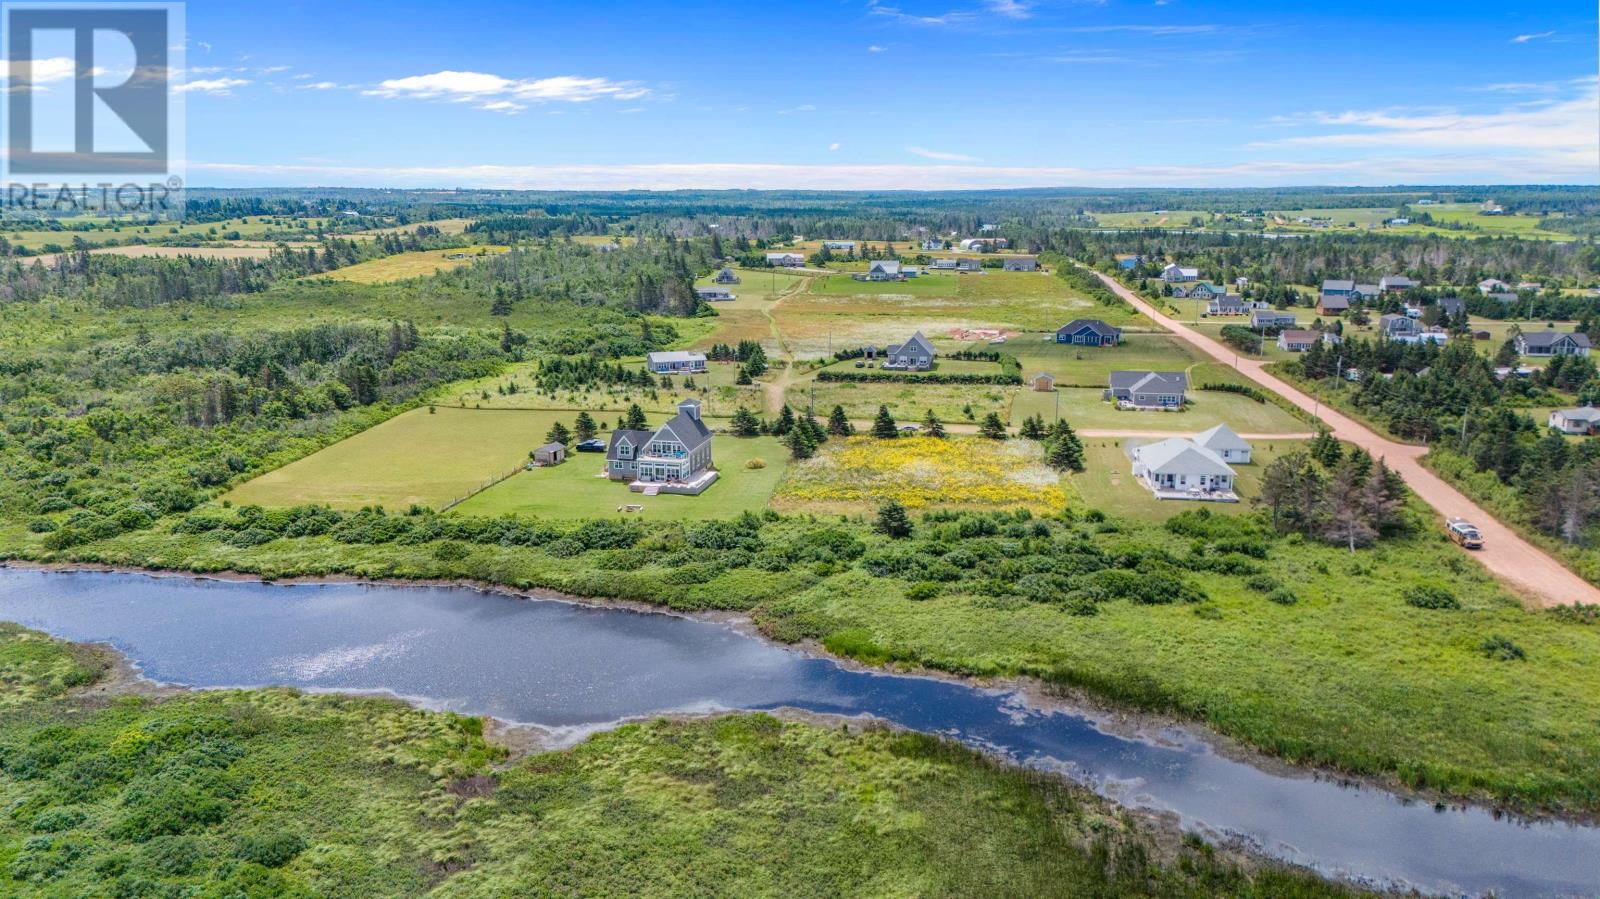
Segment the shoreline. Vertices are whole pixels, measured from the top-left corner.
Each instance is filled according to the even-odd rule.
[[[77,642],[46,635],[67,645],[87,648],[106,665],[102,674],[94,683],[70,690],[57,701],[76,702],[89,709],[102,709],[125,697],[135,696],[158,703],[204,693],[240,693],[282,691],[309,696],[345,697],[396,703],[431,714],[450,714],[482,721],[484,741],[507,750],[506,758],[490,766],[494,772],[503,772],[527,757],[570,749],[600,733],[655,720],[690,723],[735,716],[766,715],[785,722],[827,729],[841,729],[853,735],[880,730],[905,734],[918,731],[868,714],[850,715],[817,712],[788,706],[758,711],[734,709],[700,712],[670,712],[619,719],[596,726],[566,730],[432,707],[416,698],[387,691],[315,690],[277,685],[198,687],[158,681],[146,676],[136,661],[109,642]],[[955,741],[992,765],[1024,770],[1060,783],[1105,817],[1122,817],[1152,850],[1152,859],[1165,866],[1175,863],[1194,835],[1204,838],[1222,860],[1252,874],[1273,870],[1296,872],[1379,895],[1428,895],[1392,884],[1322,872],[1313,867],[1274,856],[1246,838],[1207,826],[1185,828],[1179,815],[1169,811],[1125,805],[1058,770],[1027,768],[979,747]]]
[[[1121,707],[1077,688],[1067,688],[1022,674],[983,679],[920,666],[880,667],[832,654],[813,638],[787,644],[766,635],[747,613],[732,611],[682,611],[646,602],[574,595],[543,589],[522,589],[470,578],[375,578],[337,573],[269,578],[237,570],[209,572],[105,564],[0,559],[0,569],[63,573],[103,573],[283,586],[341,585],[460,589],[517,599],[555,602],[581,607],[666,616],[718,625],[773,647],[833,663],[845,670],[874,675],[925,678],[981,690],[1014,693],[1029,712],[1076,715],[1110,736],[1161,746],[1182,745],[1169,736],[1173,731],[1200,744],[1218,756],[1274,776],[1332,782],[1344,788],[1382,791],[1402,802],[1430,804],[1441,810],[1477,811],[1521,823],[1600,826],[1600,810],[1582,813],[1519,809],[1408,786],[1392,777],[1353,774],[1325,766],[1300,764],[1258,750],[1218,732],[1204,722],[1158,712]],[[611,722],[585,729],[582,737],[639,720],[676,716],[671,713]],[[534,723],[495,720],[507,728],[535,728],[553,738],[558,731]],[[380,690],[381,694],[433,712],[421,699]],[[139,677],[153,686],[182,690],[201,689],[149,680]],[[268,689],[273,685],[218,687],[222,689]],[[1010,766],[1016,764],[987,750],[983,754]],[[135,669],[139,667],[114,647],[108,647]],[[1092,787],[1069,777],[1070,781],[1099,795]],[[1138,810],[1107,799],[1128,812]],[[836,715],[843,722],[858,719]]]

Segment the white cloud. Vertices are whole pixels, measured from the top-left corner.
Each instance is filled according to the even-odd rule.
[[[257,73],[261,75],[270,75],[287,71],[292,67],[285,65],[275,65],[258,68]]]
[[[76,70],[76,61],[69,57],[52,57],[31,60],[31,81],[36,84],[65,80],[73,77]],[[12,67],[10,62],[0,59],[0,76],[9,80]]]
[[[515,189],[827,189],[850,190],[911,189],[933,190],[1051,186],[1164,187],[1178,186],[1215,187],[1244,186],[1505,183],[1596,183],[1597,171],[1595,156],[1579,153],[1481,154],[1387,156],[1358,159],[1256,160],[1216,165],[1156,165],[1104,168],[955,165],[797,165],[754,163],[691,163],[611,165],[503,165],[403,166],[267,165],[189,161],[188,170],[239,185],[331,185],[447,188],[456,186]]]
[[[1032,17],[1032,4],[1023,0],[983,0],[984,5],[989,12],[1003,17],[1015,19],[1026,19]]]
[[[869,53],[880,53],[885,52],[887,48],[883,46],[874,44],[869,46],[867,49]]]
[[[1556,32],[1552,30],[1538,33],[1524,34],[1520,34],[1512,38],[1510,43],[1521,44],[1536,40],[1547,38],[1553,36]]]
[[[831,151],[835,151],[839,150],[842,146],[840,142],[834,142],[829,145],[828,149]]]
[[[224,78],[193,80],[180,85],[175,89],[179,92],[201,92],[221,96],[231,95],[232,88],[239,87],[250,84],[251,80],[245,79],[222,77]]]
[[[880,5],[874,0],[869,0],[869,11],[872,15],[885,17],[901,24],[932,27],[938,27],[962,24],[971,22],[979,18],[975,12],[967,11],[953,11],[938,15],[921,15],[908,13],[898,7]]]
[[[508,114],[514,114],[525,109],[525,105],[508,100],[493,100],[480,104],[477,108],[484,110],[491,111],[502,112]]]
[[[1286,124],[1335,129],[1328,133],[1300,135],[1257,142],[1252,147],[1397,147],[1464,152],[1479,150],[1524,150],[1585,155],[1600,160],[1595,123],[1600,114],[1600,89],[1591,80],[1585,88],[1569,98],[1534,101],[1490,112],[1463,112],[1451,109],[1419,111],[1397,110],[1352,111],[1338,113],[1316,112],[1280,120]]]
[[[442,99],[457,102],[494,101],[480,103],[478,108],[505,111],[515,104],[556,102],[579,103],[605,98],[620,100],[638,99],[650,94],[650,90],[633,82],[619,82],[600,77],[558,76],[536,79],[512,79],[488,73],[445,70],[434,73],[384,80],[375,88],[363,92],[369,95],[389,98]]]
[[[320,81],[313,83],[298,85],[296,89],[305,90],[332,90],[341,87],[337,82],[329,81]]]
[[[1062,30],[1072,33],[1089,34],[1116,33],[1120,32],[1161,36],[1176,36],[1210,34],[1216,34],[1225,31],[1223,26],[1212,24],[1166,25],[1124,24],[1112,24],[1110,25],[1082,26],[1070,27]]]
[[[777,111],[777,115],[788,115],[794,113],[805,113],[815,111],[816,107],[812,104],[802,104],[794,107]]]
[[[952,152],[933,150],[915,146],[907,146],[906,152],[925,158],[942,161],[961,162],[976,161],[976,157]]]

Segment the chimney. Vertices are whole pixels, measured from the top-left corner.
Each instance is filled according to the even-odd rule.
[[[691,398],[683,400],[677,405],[680,412],[698,421],[701,417],[701,403],[697,400]]]

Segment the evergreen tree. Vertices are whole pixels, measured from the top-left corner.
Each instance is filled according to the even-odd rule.
[[[1067,470],[1080,472],[1085,470],[1084,446],[1074,430],[1064,418],[1056,422],[1048,436],[1049,442],[1046,457],[1048,464],[1059,470]]]
[[[735,382],[736,386],[747,386],[753,384],[753,379],[749,370],[746,366],[741,365],[736,375]]]
[[[547,442],[568,445],[571,441],[571,434],[567,426],[557,420],[551,427],[546,436]]]
[[[785,403],[782,407],[776,421],[771,425],[770,432],[773,436],[786,436],[795,426],[795,416],[790,406]]]
[[[813,415],[808,414],[796,422],[796,430],[804,431],[809,439],[814,445],[819,446],[827,441],[829,435]]]
[[[575,436],[579,442],[586,441],[594,438],[598,430],[598,426],[592,416],[586,411],[580,411],[575,420],[574,425]]]
[[[896,439],[899,435],[898,426],[885,405],[881,405],[874,419],[871,433],[873,437],[881,439]]]
[[[627,411],[626,424],[625,422],[626,429],[635,430],[644,430],[648,428],[646,416],[642,409],[637,403],[632,403]]]
[[[1338,439],[1334,437],[1328,429],[1322,428],[1311,442],[1308,448],[1311,457],[1327,469],[1332,470],[1338,465],[1343,455],[1343,449]]]
[[[741,405],[737,409],[731,420],[732,433],[738,437],[750,437],[757,436],[761,430],[761,423],[749,409]]]
[[[1032,440],[1042,440],[1046,435],[1046,429],[1041,416],[1031,416],[1025,419],[1019,431],[1021,437]]]
[[[842,405],[836,405],[830,414],[827,429],[829,433],[835,436],[847,437],[853,435],[855,431],[854,427],[849,420]]]
[[[997,412],[991,411],[986,416],[980,427],[980,434],[987,438],[995,440],[1005,440],[1008,436],[1007,428]]]
[[[799,460],[811,458],[816,452],[817,444],[806,427],[794,427],[782,441],[790,448],[792,459]]]
[[[944,439],[947,435],[942,423],[935,415],[932,409],[929,408],[922,423],[923,433],[927,436],[939,439]]]
[[[881,504],[879,510],[875,526],[878,531],[894,539],[903,539],[911,536],[913,529],[912,522],[904,507],[897,501],[891,499]]]

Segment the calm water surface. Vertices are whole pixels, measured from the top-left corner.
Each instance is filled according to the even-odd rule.
[[[198,687],[285,685],[318,690],[386,691],[438,708],[550,727],[572,739],[622,719],[671,712],[792,707],[824,713],[875,716],[912,729],[951,736],[1025,764],[1060,770],[1124,804],[1177,813],[1190,829],[1243,836],[1268,853],[1337,875],[1411,886],[1430,892],[1511,896],[1600,896],[1600,828],[1502,821],[1479,809],[1436,809],[1377,790],[1264,771],[1223,757],[1182,732],[1163,732],[1157,742],[1110,735],[1085,716],[1031,710],[1014,694],[926,678],[858,672],[751,638],[719,625],[669,616],[498,596],[460,588],[389,587],[347,584],[287,586],[101,573],[51,573],[0,569],[0,616],[75,641],[106,641],[129,655],[152,679]]]

